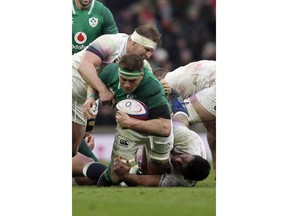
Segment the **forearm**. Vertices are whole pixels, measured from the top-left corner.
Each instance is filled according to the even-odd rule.
[[[87,97],[89,97],[89,96],[94,98],[95,100],[98,99],[99,96],[97,91],[90,86],[88,86],[87,91]]]
[[[166,119],[162,118],[149,120],[145,121],[140,120],[131,118],[131,120],[128,125],[127,123],[127,128],[130,129],[134,130],[138,132],[144,133],[155,136],[160,136],[167,137],[170,135],[171,129],[171,124],[170,119]]]
[[[94,66],[93,65],[85,64],[83,63],[82,65],[81,63],[78,69],[78,70],[80,74],[87,84],[99,92],[105,91],[104,90],[108,88],[105,85],[99,77],[97,72]]]
[[[161,175],[140,175],[132,174],[128,174],[122,179],[127,185],[132,186],[142,186],[151,187],[155,187],[159,186],[159,182],[161,177]]]

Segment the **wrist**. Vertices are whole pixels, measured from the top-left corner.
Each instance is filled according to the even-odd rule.
[[[90,94],[87,96],[87,100],[89,98],[94,98],[95,101],[96,97],[96,94],[94,93]]]

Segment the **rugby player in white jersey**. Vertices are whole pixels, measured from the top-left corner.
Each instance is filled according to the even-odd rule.
[[[202,122],[207,132],[207,138],[209,146],[211,151],[213,162],[214,170],[216,179],[216,61],[212,60],[202,60],[200,61],[192,62],[184,66],[182,66],[170,72],[163,68],[158,69],[153,71],[156,76],[162,76],[163,79],[170,84],[170,86],[178,92],[182,97],[189,114],[189,118],[186,120],[184,119],[180,120],[188,126],[198,122]]]
[[[145,151],[141,147],[138,151],[136,161],[138,162],[138,166],[131,168],[129,162],[124,162],[119,158],[114,159],[113,170],[118,176],[120,180],[131,186],[166,187],[174,187],[195,186],[197,181],[201,181],[207,178],[210,172],[210,165],[206,158],[206,152],[204,144],[200,136],[188,128],[183,124],[173,120],[174,147],[170,153],[169,163],[166,168],[164,174],[160,175],[147,175],[146,166],[146,156]]]

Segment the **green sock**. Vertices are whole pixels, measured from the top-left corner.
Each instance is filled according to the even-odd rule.
[[[90,149],[84,139],[83,139],[79,147],[79,150],[78,151],[84,155],[91,158],[96,162],[100,161],[97,158]]]
[[[111,180],[110,173],[110,168],[109,170],[110,167],[105,171],[104,176],[107,181],[112,182]]]
[[[110,173],[109,175],[110,171],[110,167],[104,171],[100,177],[97,183],[97,186],[101,187],[102,186],[107,187],[112,185],[114,183],[111,180]]]

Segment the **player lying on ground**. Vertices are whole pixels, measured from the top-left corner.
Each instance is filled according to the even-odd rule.
[[[120,180],[131,186],[158,186],[162,187],[183,186],[194,186],[197,182],[205,179],[209,175],[210,169],[210,165],[206,158],[206,153],[204,144],[199,135],[189,129],[184,125],[176,121],[173,121],[174,137],[174,147],[170,153],[169,163],[165,168],[165,173],[161,175],[140,175],[129,173],[131,167],[129,163],[124,162],[117,156],[113,163],[113,171],[119,176]],[[78,176],[75,180],[78,185],[95,185],[99,177],[106,168],[104,165],[100,166],[99,163],[93,162],[93,160],[83,155],[78,154],[73,158],[74,170],[75,170],[74,174]],[[142,174],[146,174],[146,154],[142,146],[138,151],[136,160],[139,165],[132,168],[133,171],[138,170],[139,166]],[[88,176],[86,177],[78,177],[80,176]]]
[[[200,60],[202,61],[192,62],[184,66],[178,68],[171,72],[169,72],[164,68],[159,68],[153,71],[158,78],[163,79],[170,84],[172,88],[176,90],[182,97],[189,114],[188,122],[185,120],[181,121],[188,126],[198,122],[202,122],[207,132],[207,138],[208,142],[212,155],[213,162],[215,174],[216,177],[216,61],[210,60]]]
[[[140,169],[133,167],[131,172],[135,172],[135,169],[138,170],[138,174],[129,172],[131,167],[128,161],[126,162],[119,157],[114,160],[113,167],[114,172],[118,175],[119,179],[123,181],[130,186],[158,186],[162,187],[189,186],[194,186],[196,182],[206,179],[210,172],[210,165],[206,159],[206,153],[203,141],[202,140],[199,135],[194,132],[181,123],[174,121],[173,120],[174,141],[174,147],[170,153],[169,163],[166,168],[164,174],[160,175],[147,175],[146,168],[146,151],[142,148],[139,149],[137,155],[137,161]],[[141,175],[139,175],[139,170],[141,170]]]

